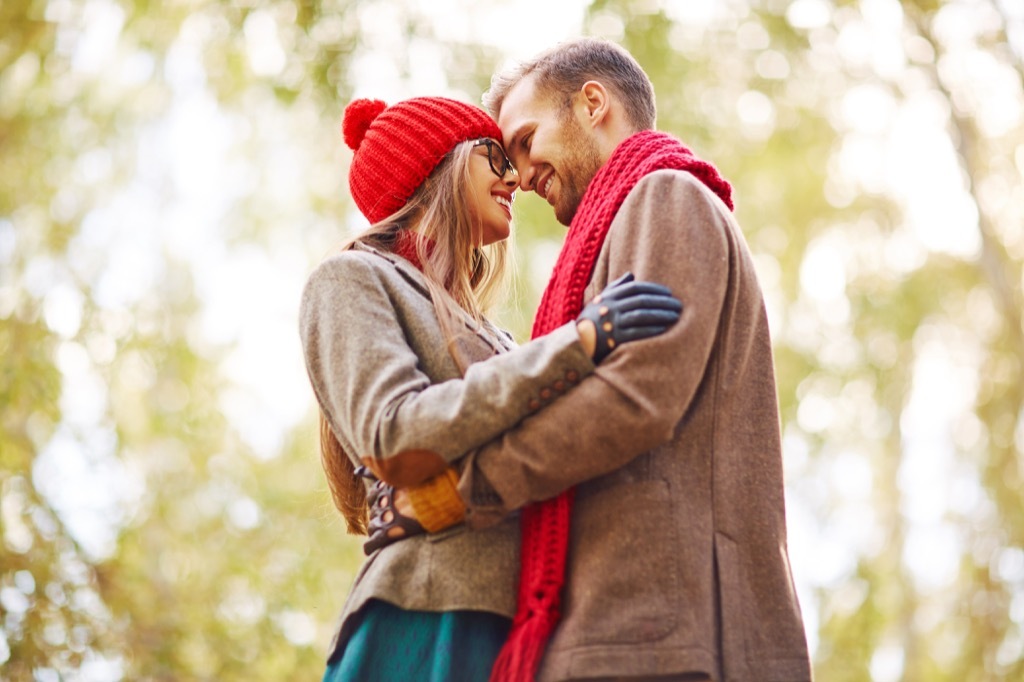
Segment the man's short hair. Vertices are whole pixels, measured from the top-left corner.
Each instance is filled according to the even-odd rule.
[[[556,102],[565,104],[589,80],[599,81],[614,94],[624,107],[629,121],[637,131],[653,129],[655,125],[656,109],[653,87],[647,75],[632,55],[622,47],[607,40],[596,38],[580,38],[561,43],[532,59],[493,76],[490,88],[483,94],[483,103],[493,117],[497,118],[504,100],[510,90],[522,79],[531,75],[536,77],[539,91]]]

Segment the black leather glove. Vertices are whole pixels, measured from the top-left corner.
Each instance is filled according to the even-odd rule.
[[[597,365],[620,344],[658,335],[667,331],[681,317],[682,303],[664,286],[650,282],[636,282],[632,273],[627,273],[608,285],[602,292],[583,308],[576,321],[591,320],[596,328],[596,343],[593,360]]]

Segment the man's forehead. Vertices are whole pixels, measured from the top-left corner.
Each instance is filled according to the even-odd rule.
[[[527,76],[518,82],[509,90],[502,103],[499,113],[497,122],[503,134],[503,141],[507,148],[516,141],[516,137],[537,118],[545,103],[542,97],[538,97],[538,90],[533,76]]]

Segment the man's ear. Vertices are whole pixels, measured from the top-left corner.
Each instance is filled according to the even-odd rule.
[[[597,127],[605,118],[608,114],[611,103],[608,91],[600,82],[591,80],[584,83],[578,94],[578,101],[582,107],[583,114],[592,127]]]

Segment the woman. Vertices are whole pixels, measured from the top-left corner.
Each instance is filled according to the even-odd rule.
[[[606,289],[602,308],[631,311],[614,331],[598,330],[584,318],[519,348],[483,315],[502,276],[518,177],[500,145],[501,131],[482,109],[444,98],[414,98],[389,107],[380,101],[356,100],[346,109],[343,125],[344,140],[354,151],[349,178],[352,197],[372,226],[312,272],[303,294],[300,325],[307,368],[321,411],[322,460],[336,506],[346,518],[350,532],[367,532],[367,488],[354,466],[361,463],[389,485],[453,488],[458,476],[452,466],[460,456],[492,439],[578,382],[616,344],[661,333],[677,319],[681,305],[662,288],[652,284],[619,282]],[[484,680],[508,630],[514,609],[519,525],[513,520],[484,531],[468,532],[463,527],[387,545],[387,537],[406,533],[400,517],[390,513],[347,598],[324,680]],[[448,506],[415,509],[426,530],[449,526],[462,510]],[[372,489],[377,504],[391,504],[378,485]]]

